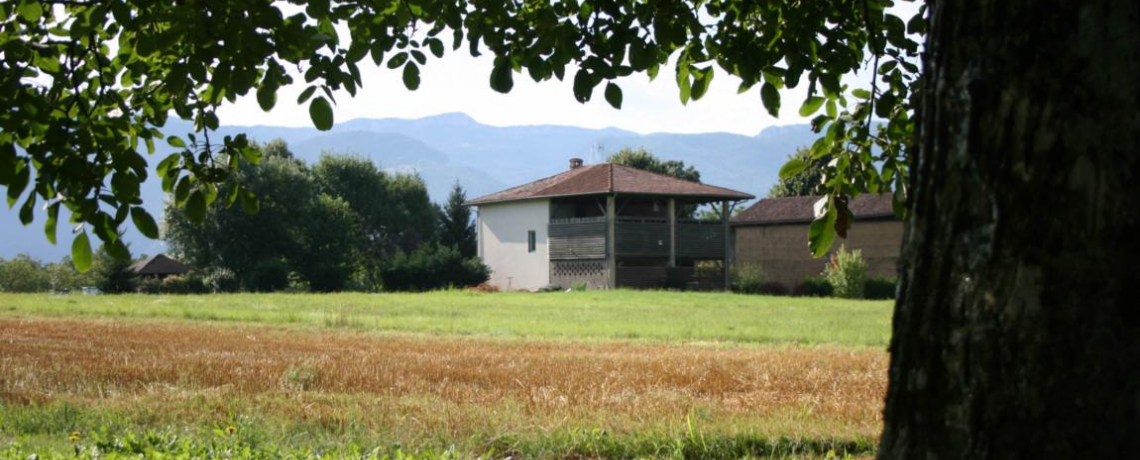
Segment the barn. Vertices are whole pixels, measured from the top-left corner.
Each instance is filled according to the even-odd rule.
[[[813,258],[808,248],[808,229],[815,216],[815,204],[823,197],[817,196],[762,199],[731,219],[735,237],[735,264],[759,263],[768,281],[777,282],[791,289],[807,278],[819,276],[829,257]],[[842,244],[849,250],[860,250],[868,266],[868,276],[896,277],[904,224],[894,216],[891,194],[865,194],[852,199],[849,205],[855,219],[846,239],[837,239],[834,250]]]
[[[636,288],[720,289],[727,287],[728,272],[723,269],[731,255],[730,221],[725,217],[715,221],[694,218],[698,206],[712,206],[725,216],[733,203],[754,198],[746,193],[649,172],[623,165],[607,163],[586,165],[579,159],[571,159],[569,171],[468,201],[468,205],[477,206],[478,255],[492,271],[489,283],[503,290],[535,290],[548,286],[569,287],[583,284],[593,288],[631,287]]]
[[[152,278],[163,279],[169,276],[178,276],[184,274],[189,271],[189,267],[163,254],[157,254],[139,261],[130,266],[130,270],[141,278]]]

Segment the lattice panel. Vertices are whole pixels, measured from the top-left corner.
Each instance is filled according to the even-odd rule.
[[[573,261],[558,261],[552,263],[552,277],[565,278],[585,278],[604,277],[606,273],[606,265],[605,260],[577,260]]]

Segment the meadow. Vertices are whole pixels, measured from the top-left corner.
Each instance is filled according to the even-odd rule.
[[[0,295],[0,458],[68,456],[112,458],[145,454],[197,457],[292,458],[320,455],[327,458],[814,458],[872,455],[878,433],[886,373],[891,303],[667,292],[485,293],[449,291],[423,294],[160,296],[72,296]]]

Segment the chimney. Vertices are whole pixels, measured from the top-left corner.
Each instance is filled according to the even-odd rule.
[[[569,162],[571,170],[579,168],[583,166],[583,160],[580,158],[571,158]]]

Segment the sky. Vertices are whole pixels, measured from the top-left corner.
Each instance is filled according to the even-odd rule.
[[[596,87],[593,98],[586,104],[578,103],[573,96],[571,79],[576,69],[567,69],[565,81],[552,80],[536,83],[525,72],[514,75],[515,85],[508,95],[491,90],[489,82],[493,58],[486,54],[477,58],[468,55],[465,48],[421,66],[421,85],[417,91],[408,91],[402,83],[400,71],[374,66],[370,59],[361,60],[363,87],[354,98],[345,92],[337,95],[336,120],[340,122],[356,118],[415,118],[451,112],[464,112],[482,123],[495,126],[554,124],[594,128],[615,127],[641,133],[662,132],[688,133],[711,132],[729,132],[752,136],[768,126],[807,122],[795,112],[805,95],[806,86],[783,93],[784,105],[779,121],[768,114],[761,103],[758,85],[745,94],[736,93],[740,80],[722,72],[715,76],[709,91],[701,100],[682,105],[672,67],[664,68],[652,83],[645,74],[635,74],[616,81],[623,90],[622,110],[613,109],[603,98],[604,83]],[[299,106],[294,102],[305,86],[295,85],[279,93],[277,106],[269,113],[263,112],[252,95],[221,109],[218,114],[223,124],[242,125],[311,126],[307,105]]]
[[[567,68],[565,81],[552,80],[536,83],[524,72],[514,74],[514,89],[508,95],[495,92],[488,83],[494,59],[488,52],[477,58],[469,56],[466,46],[439,59],[432,59],[421,70],[421,85],[417,91],[409,91],[403,85],[400,71],[374,66],[368,57],[361,61],[363,87],[354,98],[343,92],[337,95],[336,120],[341,122],[356,118],[415,118],[462,111],[482,123],[495,126],[551,124],[596,128],[615,127],[644,134],[656,132],[690,133],[727,132],[751,136],[770,126],[806,123],[809,119],[798,116],[798,109],[806,95],[806,78],[798,88],[782,90],[782,108],[778,120],[766,112],[760,99],[759,84],[744,94],[736,93],[740,80],[718,69],[709,91],[701,100],[681,104],[672,66],[663,67],[656,80],[650,82],[645,74],[635,74],[616,81],[623,90],[622,110],[612,109],[603,98],[603,85],[596,86],[593,99],[584,105],[573,98],[572,81],[576,68]],[[304,85],[295,85],[281,90],[276,107],[270,113],[262,112],[253,93],[219,110],[220,122],[229,125],[311,126],[307,107],[294,104]],[[908,19],[919,7],[914,3],[900,2],[891,12]],[[869,87],[868,71],[858,76],[849,76],[843,81],[858,87]],[[347,31],[341,31],[342,37],[348,37]]]

